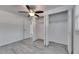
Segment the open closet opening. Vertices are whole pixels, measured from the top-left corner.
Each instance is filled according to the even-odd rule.
[[[67,45],[67,27],[68,17],[68,13],[69,12],[65,11],[63,12],[62,12],[54,14],[49,15],[49,22],[48,33],[49,37],[48,35],[49,38],[49,41],[51,41],[62,44]]]

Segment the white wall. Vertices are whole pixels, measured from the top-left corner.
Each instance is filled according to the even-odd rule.
[[[37,19],[36,24],[36,29],[37,39],[44,39],[44,34],[45,36],[44,29],[44,20],[42,16],[41,18]]]
[[[62,12],[64,13],[53,14],[55,15],[50,15],[49,20],[50,20],[49,23],[50,23],[49,26],[49,41],[52,41],[63,44],[67,44],[67,12]],[[37,31],[38,29],[37,34],[38,38],[44,39],[44,33],[43,28],[44,30],[44,25],[43,20],[44,22],[43,18],[40,18],[37,22]]]
[[[31,22],[31,18],[27,17],[25,17],[24,20],[23,24],[24,22],[23,26],[24,24],[24,39],[30,38],[31,34],[30,33],[30,28]]]
[[[23,39],[23,21],[28,19],[23,17],[22,17],[15,14],[3,11],[0,10],[0,46],[10,43],[18,41]],[[29,32],[28,31],[29,29],[25,29],[27,30],[27,33],[28,35],[25,36],[29,37]],[[28,23],[27,28],[28,28],[28,24],[29,25]],[[27,21],[26,20],[26,22],[27,22]]]
[[[76,31],[75,26],[74,28],[74,53],[79,53],[79,31]],[[75,17],[75,21],[78,20],[79,14],[79,5],[78,5],[76,6],[75,7],[75,11],[74,9],[75,13],[75,15],[74,13]]]

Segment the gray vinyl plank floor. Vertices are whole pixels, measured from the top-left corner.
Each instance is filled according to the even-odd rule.
[[[32,39],[26,39],[13,43],[3,46],[0,47],[0,54],[67,54],[68,53],[67,50],[67,46],[62,44],[59,44],[54,42],[50,42],[49,46],[48,47],[44,47],[44,45],[43,40],[38,40],[40,39],[36,40],[38,41],[32,42]]]

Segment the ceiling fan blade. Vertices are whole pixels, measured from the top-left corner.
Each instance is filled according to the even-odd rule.
[[[43,13],[45,11],[35,11],[35,13]]]
[[[28,5],[26,5],[27,8],[30,12],[30,6]]]
[[[39,15],[35,14],[35,16],[39,17]]]
[[[17,11],[20,13],[27,13],[29,12],[23,11]]]

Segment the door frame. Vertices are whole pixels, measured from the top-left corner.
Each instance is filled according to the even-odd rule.
[[[72,22],[73,24],[72,14],[72,10],[73,6],[62,6],[64,7],[60,7],[46,11],[44,13],[44,28],[45,26],[44,33],[45,33],[44,38],[44,45],[47,46],[49,45],[48,35],[48,31],[49,21],[49,16],[50,14],[54,14],[66,11],[69,13],[67,13],[68,15],[68,22],[67,23],[68,27],[67,31],[68,35],[67,33],[68,46],[68,53],[71,53],[69,54],[73,53],[73,26]]]

